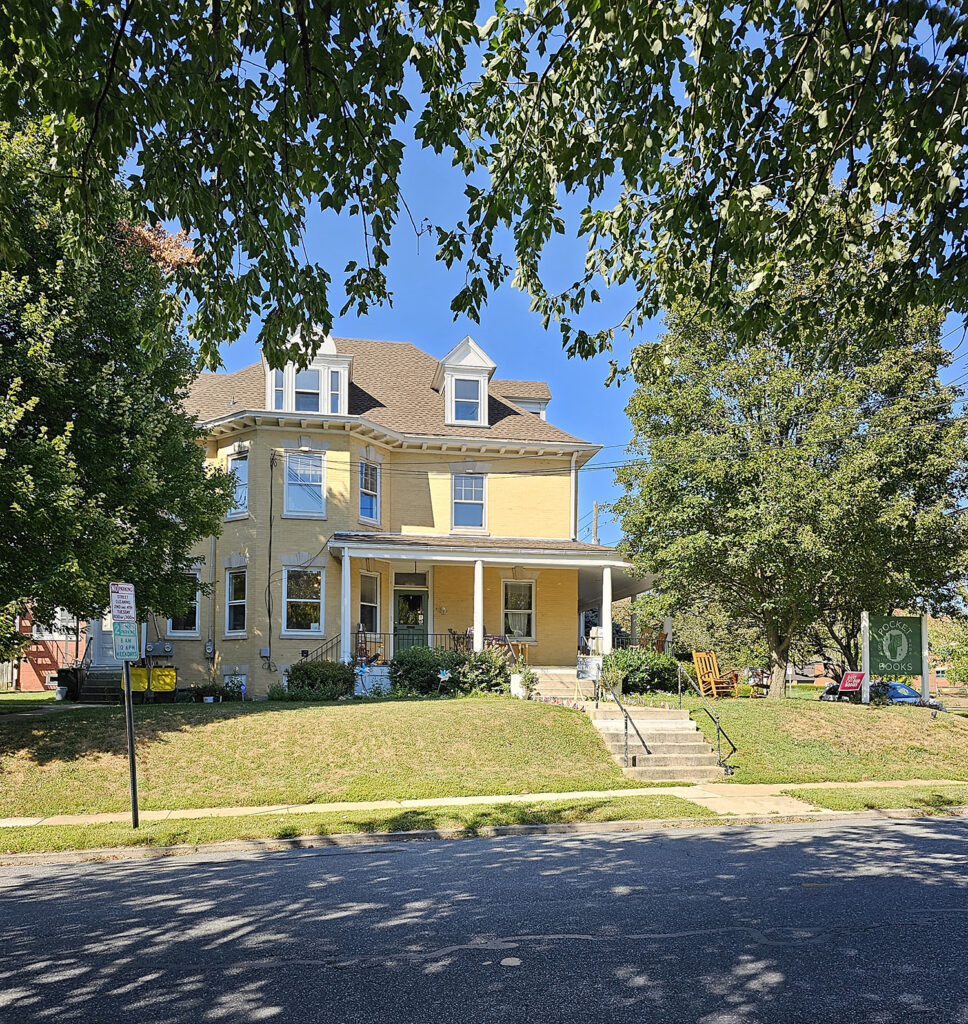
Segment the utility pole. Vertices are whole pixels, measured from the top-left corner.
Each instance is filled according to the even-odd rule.
[[[598,517],[599,505],[598,501],[593,501],[592,526],[592,544],[599,544],[598,525]]]

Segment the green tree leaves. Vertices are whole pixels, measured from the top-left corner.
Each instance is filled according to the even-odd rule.
[[[137,583],[140,605],[166,615],[181,610],[195,592],[184,576],[193,566],[190,550],[197,540],[217,531],[231,500],[231,482],[222,474],[206,474],[201,447],[204,436],[180,406],[195,372],[195,356],[176,330],[177,314],[151,250],[135,243],[116,219],[126,204],[116,189],[103,193],[86,246],[78,252],[66,218],[46,179],[35,172],[49,160],[50,138],[32,127],[14,135],[3,127],[0,131],[0,191],[12,197],[25,257],[14,266],[0,270],[0,461],[0,525],[5,541],[0,558],[0,607],[14,611],[29,599],[34,618],[44,622],[58,605],[84,617],[102,613],[112,578]]]

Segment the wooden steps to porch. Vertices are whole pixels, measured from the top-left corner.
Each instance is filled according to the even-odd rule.
[[[570,700],[576,699],[589,701],[594,699],[594,683],[589,680],[578,680],[575,668],[566,666],[531,666],[538,677],[536,694],[542,697]]]
[[[645,782],[709,782],[723,779],[723,769],[718,765],[717,756],[686,710],[632,707],[627,709],[634,728],[630,725],[628,733],[629,766],[625,768],[625,726],[623,712],[612,704],[586,710],[610,752],[628,777]]]

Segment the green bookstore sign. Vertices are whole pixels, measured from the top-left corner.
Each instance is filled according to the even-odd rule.
[[[870,626],[870,670],[873,675],[920,675],[922,671],[921,622],[920,617],[882,616],[871,615],[869,620]]]

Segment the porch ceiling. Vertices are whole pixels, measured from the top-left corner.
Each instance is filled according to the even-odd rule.
[[[611,573],[613,602],[638,595],[652,589],[655,577],[638,577],[631,575],[627,564],[621,567],[612,567]],[[580,568],[578,572],[578,611],[585,611],[601,605],[603,580],[601,569]]]

